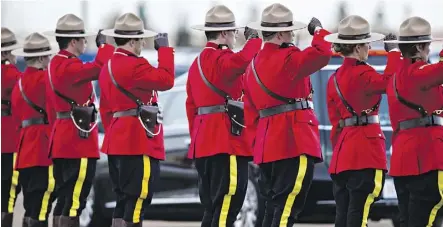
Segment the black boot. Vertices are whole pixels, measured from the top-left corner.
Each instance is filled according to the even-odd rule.
[[[53,221],[52,226],[55,227],[60,227],[60,217],[62,216],[53,216]]]
[[[22,227],[29,227],[29,217],[23,217],[22,222]]]
[[[112,220],[112,226],[110,227],[124,227],[124,222],[122,218],[117,218]]]
[[[12,227],[13,219],[13,213],[9,213],[3,212],[1,214],[1,227]]]
[[[40,221],[35,219],[29,218],[28,219],[28,226],[31,227],[48,227],[48,222],[46,221]]]
[[[129,222],[125,221],[123,221],[123,227],[142,227],[142,222],[136,223]]]
[[[61,216],[60,218],[59,227],[79,227],[79,217],[73,217]]]

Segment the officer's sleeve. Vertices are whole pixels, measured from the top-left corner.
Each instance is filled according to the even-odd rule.
[[[416,84],[423,89],[429,89],[433,87],[440,86],[443,82],[443,63],[442,61],[434,64],[425,64],[419,67],[412,71],[411,78],[413,78],[414,83]]]
[[[259,113],[257,109],[252,100],[252,98],[247,84],[247,80],[250,75],[251,71],[249,66],[245,74],[244,74],[242,82],[244,94],[243,98],[244,104],[245,126],[246,126],[245,130],[249,149],[253,149],[255,142],[255,141],[257,126],[259,119]]]
[[[98,50],[95,60],[92,62],[87,63],[83,63],[80,59],[69,59],[69,61],[66,65],[63,72],[59,73],[58,76],[60,79],[66,83],[80,85],[78,84],[83,84],[95,80],[97,80],[102,66],[112,57],[115,48],[111,45],[103,44]]]
[[[332,127],[330,138],[332,146],[333,147],[334,147],[339,137],[340,133],[342,129],[339,126],[339,121],[341,118],[340,112],[339,112],[337,107],[336,102],[333,97],[335,96],[335,92],[336,92],[333,82],[333,76],[331,76],[328,81],[327,88],[327,106],[329,119],[331,123]]]
[[[159,63],[157,68],[153,67],[149,63],[145,58],[138,58],[134,76],[134,87],[146,90],[166,91],[172,88],[174,84],[174,49],[169,47],[160,47],[158,51],[158,59]]]
[[[11,94],[11,120],[13,121],[14,129],[18,133],[20,132],[21,124],[20,110],[18,106],[17,105],[17,100],[22,97],[15,97],[15,94],[17,94],[19,89],[17,84],[16,84],[13,89],[13,91]],[[17,91],[17,92],[15,91],[16,89]],[[11,133],[13,133],[12,131]]]
[[[186,109],[188,121],[188,123],[190,135],[192,135],[193,124],[195,117],[197,114],[197,108],[194,102],[191,87],[189,76],[188,77],[186,85],[187,98],[186,99]]]
[[[258,52],[261,49],[262,41],[260,38],[254,38],[247,41],[242,50],[237,53],[232,52],[231,50],[226,50],[221,54],[217,60],[218,68],[219,75],[221,75],[225,79],[229,81],[233,81],[244,73],[248,65],[252,59]]]
[[[104,86],[105,79],[104,78],[100,78],[102,79],[99,79],[100,93],[100,106],[99,110],[101,119],[105,133],[111,121],[113,116],[111,115],[113,114],[108,102],[109,100],[106,93],[107,93],[106,86]]]
[[[309,76],[322,68],[327,65],[332,55],[331,47],[331,43],[325,41],[324,38],[327,35],[331,33],[326,30],[322,29],[315,32],[311,45],[312,46],[301,51],[295,47],[289,47],[289,53],[285,59],[284,74],[288,76],[293,80],[298,80],[304,77]]]
[[[401,53],[397,51],[392,51],[388,53],[387,65],[383,74],[380,74],[374,70],[371,66],[367,65],[361,66],[364,70],[362,74],[360,75],[361,77],[362,86],[368,95],[373,94],[382,94],[386,92],[386,88],[391,78],[396,72],[397,67],[400,63]]]
[[[56,119],[56,113],[55,108],[53,104],[53,97],[54,93],[51,88],[47,73],[47,69],[45,72],[45,85],[46,83],[45,90],[46,97],[45,100],[46,110],[49,123],[51,125],[51,129]]]

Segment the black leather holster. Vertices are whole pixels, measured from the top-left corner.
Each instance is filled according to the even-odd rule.
[[[94,124],[97,118],[97,111],[94,104],[91,104],[87,106],[73,106],[71,112],[72,110],[72,115],[76,124],[82,129],[85,130],[90,130],[92,125],[93,124]],[[87,133],[80,130],[78,130],[80,138],[88,138],[90,133]]]
[[[230,119],[231,123],[231,133],[235,136],[240,136],[242,132],[244,123],[244,104],[242,101],[228,100],[226,104],[227,113]]]
[[[142,105],[138,107],[138,114],[144,125],[147,129],[153,133],[154,133],[155,127],[158,123],[157,121],[157,117],[159,112],[159,107],[155,105]],[[151,138],[155,136],[146,131],[147,137]]]

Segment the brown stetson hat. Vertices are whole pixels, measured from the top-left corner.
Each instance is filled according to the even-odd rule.
[[[235,21],[235,17],[233,13],[229,8],[224,5],[217,5],[213,7],[206,13],[205,21],[205,25],[195,25],[191,27],[192,29],[204,31],[220,31],[233,30],[242,28],[244,27],[238,26],[236,25]]]
[[[84,24],[83,20],[77,16],[73,14],[66,14],[57,21],[57,23],[55,31],[49,31],[43,32],[44,35],[62,37],[83,37],[94,36],[97,34],[93,32],[89,32],[85,31]]]
[[[12,31],[5,27],[2,27],[1,30],[1,51],[8,51],[16,49],[21,47],[21,46],[18,42],[15,35]]]
[[[110,36],[120,38],[144,38],[153,37],[157,35],[157,33],[153,31],[147,30],[144,29],[144,23],[139,17],[132,13],[126,13],[121,16],[115,21],[114,29],[106,29],[100,33],[106,36]]]
[[[58,47],[55,45],[50,45],[49,40],[44,36],[39,33],[33,33],[26,37],[26,38],[23,45],[23,48],[17,49],[12,51],[12,54],[18,56],[30,57],[43,56],[54,54],[58,52]]]
[[[430,23],[426,20],[420,17],[411,17],[404,21],[400,26],[399,31],[399,35],[397,40],[393,40],[383,41],[386,43],[424,43],[443,40],[442,38],[432,38],[431,33],[431,27]]]
[[[271,5],[264,9],[262,13],[261,21],[251,23],[246,26],[256,30],[262,31],[275,32],[288,31],[299,30],[307,27],[307,24],[294,20],[292,11],[285,6],[279,3],[276,3]]]
[[[377,41],[383,39],[385,35],[377,33],[372,33],[370,26],[367,20],[360,16],[356,15],[351,15],[341,20],[338,26],[338,33],[335,33],[325,36],[324,40],[333,43],[350,44],[354,44],[367,43]]]

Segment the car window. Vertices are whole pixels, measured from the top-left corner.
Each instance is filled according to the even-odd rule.
[[[170,94],[170,98],[163,104],[164,110],[163,123],[166,127],[166,125],[181,124],[188,124],[188,120],[187,119],[185,101],[186,103],[186,91],[180,91],[176,92],[171,92]]]

